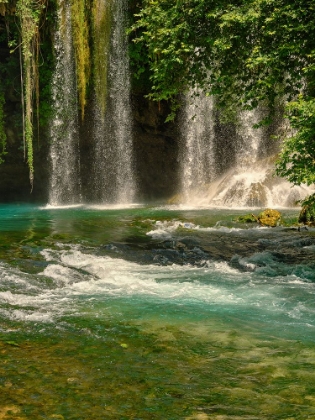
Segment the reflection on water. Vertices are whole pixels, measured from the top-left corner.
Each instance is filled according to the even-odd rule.
[[[315,346],[315,311],[314,306],[315,284],[315,238],[313,230],[300,232],[291,227],[263,229],[234,222],[236,211],[174,210],[159,208],[106,209],[84,208],[50,209],[21,206],[1,206],[0,211],[0,349],[2,358],[0,381],[0,418],[7,419],[217,419],[315,419]],[[294,221],[294,212],[284,215],[288,224]]]

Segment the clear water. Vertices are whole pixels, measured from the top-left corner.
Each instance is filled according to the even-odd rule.
[[[0,209],[0,382],[0,419],[217,419],[315,419],[315,231],[283,227],[271,229],[239,224],[233,220],[241,212],[224,210],[188,210],[158,207],[136,207],[127,209],[92,207],[49,208],[20,205],[2,205]],[[296,212],[284,213],[286,225],[294,224]]]

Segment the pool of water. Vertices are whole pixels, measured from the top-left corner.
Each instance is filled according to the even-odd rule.
[[[134,206],[130,208],[89,207],[53,208],[22,205],[1,205],[0,210],[0,379],[0,419],[64,419],[68,420],[113,419],[213,419],[217,420],[234,419],[315,419],[315,229],[299,230],[295,226],[297,211],[283,211],[284,227],[262,228],[252,224],[242,224],[235,221],[241,211]]]

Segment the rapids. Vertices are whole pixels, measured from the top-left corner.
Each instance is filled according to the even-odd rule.
[[[0,210],[0,347],[2,358],[0,381],[0,418],[9,419],[226,419],[310,419],[315,417],[314,385],[315,381],[315,229],[298,230],[295,224],[297,212],[291,209],[283,211],[285,225],[277,228],[261,228],[255,225],[236,223],[235,218],[244,211],[135,206],[123,209],[116,206],[39,207],[24,205],[1,205]]]

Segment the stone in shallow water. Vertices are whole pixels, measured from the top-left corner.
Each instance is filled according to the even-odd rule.
[[[278,225],[280,221],[281,217],[281,213],[279,211],[271,209],[266,209],[258,215],[258,220],[261,225],[266,226],[274,227]]]

